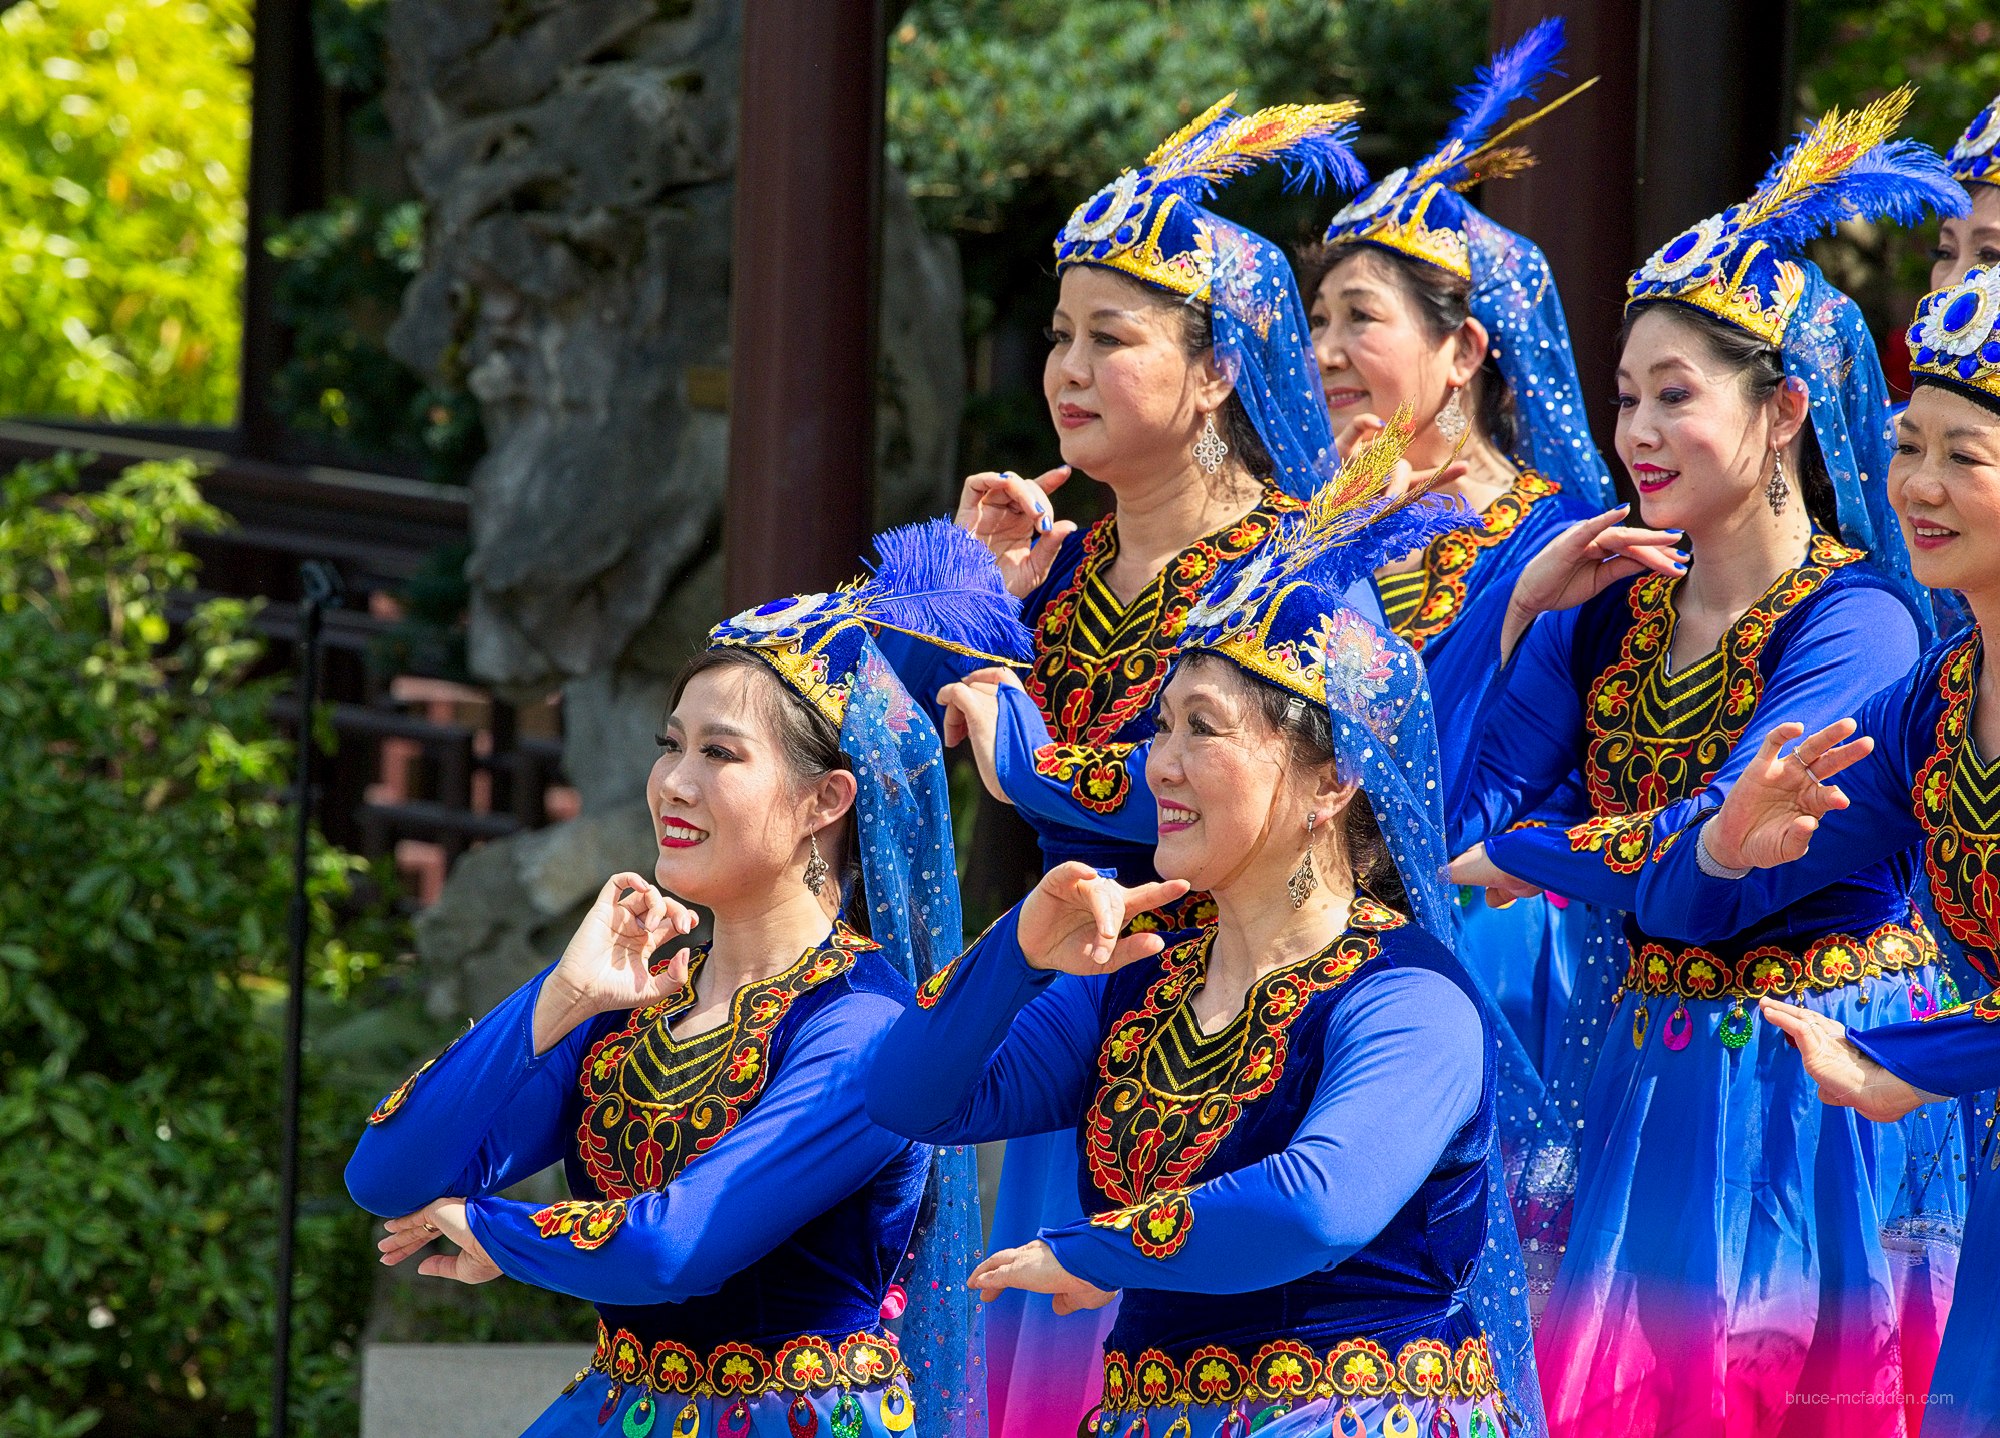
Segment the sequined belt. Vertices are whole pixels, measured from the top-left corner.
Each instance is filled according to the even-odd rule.
[[[1155,1348],[1143,1351],[1134,1363],[1115,1349],[1105,1352],[1100,1418],[1147,1408],[1179,1404],[1224,1405],[1248,1399],[1298,1402],[1316,1398],[1355,1398],[1482,1399],[1498,1392],[1488,1343],[1483,1335],[1463,1339],[1455,1349],[1436,1338],[1407,1341],[1394,1355],[1373,1339],[1352,1338],[1322,1349],[1294,1339],[1267,1341],[1247,1359],[1225,1344],[1199,1347],[1181,1364]]]
[[[1914,909],[1905,923],[1887,922],[1862,938],[1841,934],[1821,936],[1799,954],[1778,945],[1760,945],[1731,960],[1699,946],[1675,946],[1649,940],[1633,946],[1622,988],[1613,998],[1614,1009],[1627,993],[1641,996],[1633,1020],[1633,1046],[1643,1047],[1651,1015],[1650,998],[1672,996],[1679,1000],[1665,1024],[1665,1043],[1674,1050],[1686,1047],[1693,1027],[1686,1000],[1734,1000],[1720,1024],[1719,1037],[1731,1049],[1748,1043],[1754,1024],[1748,1002],[1765,995],[1781,996],[1833,991],[1869,979],[1906,972],[1940,962],[1935,941]],[[1919,1017],[1936,1010],[1937,999],[1914,977],[1910,980],[1912,1011]]]
[[[589,1367],[576,1375],[564,1393],[570,1393],[594,1371],[611,1379],[599,1422],[608,1420],[629,1386],[640,1386],[657,1395],[708,1398],[747,1398],[773,1394],[822,1394],[889,1385],[882,1394],[883,1416],[893,1431],[909,1426],[908,1373],[892,1336],[858,1331],[836,1342],[813,1334],[790,1339],[771,1353],[749,1343],[723,1343],[705,1355],[683,1344],[664,1339],[649,1346],[627,1330],[610,1331],[600,1320],[596,1350]]]

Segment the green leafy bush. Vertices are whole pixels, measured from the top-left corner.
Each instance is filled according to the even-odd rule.
[[[249,110],[250,0],[23,0],[0,8],[0,329],[0,414],[99,416],[227,425],[233,418],[237,393]]]
[[[0,1431],[45,1434],[262,1432],[269,1377],[280,1062],[274,1011],[282,1001],[289,877],[288,750],[266,719],[275,681],[246,678],[260,651],[242,601],[193,602],[194,565],[182,538],[219,527],[185,464],[135,466],[101,492],[84,492],[73,460],[22,466],[0,483],[0,857],[9,879],[0,889],[0,1365],[13,1407],[0,1409]],[[367,1222],[340,1195],[338,1169],[365,1104],[308,1073],[303,1167],[307,1199],[298,1236],[297,1383],[306,1432],[352,1429],[352,1352],[370,1288]],[[324,1003],[345,999],[376,970],[391,932],[353,904],[362,861],[320,844],[311,857],[312,973]]]

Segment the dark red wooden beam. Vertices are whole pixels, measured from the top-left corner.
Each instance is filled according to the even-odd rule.
[[[724,531],[727,597],[733,609],[747,607],[781,593],[823,589],[853,575],[872,520],[879,203],[886,33],[880,0],[758,0],[744,7],[741,104],[732,261],[729,472]]]

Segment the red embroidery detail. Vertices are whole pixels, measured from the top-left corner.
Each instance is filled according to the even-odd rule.
[[[1190,1184],[1239,1118],[1244,1106],[1268,1094],[1280,1079],[1287,1059],[1287,1031],[1316,995],[1336,989],[1379,952],[1378,932],[1405,922],[1400,916],[1363,897],[1355,902],[1349,931],[1322,953],[1264,976],[1250,991],[1244,1013],[1219,1040],[1234,1032],[1236,1058],[1223,1077],[1206,1086],[1178,1074],[1175,1045],[1154,1043],[1205,973],[1213,929],[1175,946],[1163,956],[1160,975],[1148,987],[1138,1007],[1111,1024],[1099,1055],[1100,1086],[1085,1120],[1085,1158],[1095,1186],[1115,1206],[1132,1207]],[[1143,1224],[1132,1224],[1133,1236],[1144,1252]],[[1185,1223],[1175,1232],[1184,1240]]]
[[[1448,629],[1463,610],[1469,580],[1479,559],[1513,535],[1537,504],[1561,491],[1559,485],[1533,472],[1521,472],[1512,487],[1493,501],[1481,514],[1476,527],[1448,531],[1431,541],[1420,562],[1425,587],[1408,613],[1392,625],[1396,633],[1420,653],[1427,641]]]
[[[1659,574],[1633,582],[1626,598],[1633,620],[1621,643],[1619,657],[1594,680],[1585,697],[1585,780],[1595,818],[1570,830],[1572,851],[1599,851],[1615,873],[1634,873],[1645,862],[1650,845],[1650,820],[1657,810],[1694,794],[1712,780],[1746,727],[1762,695],[1761,655],[1783,617],[1822,586],[1834,571],[1866,557],[1824,535],[1813,536],[1805,563],[1783,575],[1726,633],[1719,649],[1671,677],[1664,668],[1678,618],[1673,604],[1677,581]]]
[[[1150,711],[1177,650],[1188,612],[1220,570],[1258,549],[1278,527],[1278,516],[1303,510],[1299,502],[1272,487],[1248,514],[1222,531],[1201,538],[1180,553],[1125,613],[1151,612],[1154,621],[1145,631],[1100,656],[1090,657],[1073,648],[1078,609],[1089,586],[1116,556],[1115,516],[1107,515],[1085,532],[1082,557],[1063,589],[1043,607],[1036,621],[1036,661],[1024,684],[1059,743],[1106,745],[1129,723]]]
[[[601,1202],[583,1200],[558,1202],[542,1208],[531,1216],[542,1239],[566,1235],[577,1249],[589,1251],[603,1246],[626,1220],[626,1204],[624,1200]]]
[[[1138,746],[1132,743],[1118,743],[1099,746],[1059,744],[1044,745],[1034,752],[1034,768],[1038,774],[1070,785],[1071,796],[1082,808],[1101,814],[1114,814],[1123,807],[1134,788],[1128,757]]]
[[[1982,645],[1976,631],[1948,654],[1939,671],[1938,683],[1944,706],[1935,725],[1933,752],[1918,769],[1911,789],[1914,814],[1925,833],[1924,862],[1933,900],[1948,932],[1964,946],[1989,983],[2000,983],[2000,787],[1991,773],[1980,774],[1975,754],[1967,753]]]
[[[696,957],[688,988],[668,1000],[633,1012],[623,1027],[599,1040],[584,1058],[579,1081],[585,1106],[577,1130],[578,1153],[595,1183],[608,1198],[623,1199],[665,1187],[694,1159],[713,1146],[757,1100],[768,1077],[768,1051],[774,1030],[797,998],[851,968],[856,953],[880,947],[843,926],[837,926],[826,945],[805,955],[786,973],[740,990],[733,1000],[729,1024],[677,1044],[669,1034],[670,1021],[692,1003],[693,977],[706,955]]]

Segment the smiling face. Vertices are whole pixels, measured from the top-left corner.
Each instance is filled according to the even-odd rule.
[[[1230,390],[1206,355],[1191,358],[1184,347],[1184,321],[1175,302],[1114,271],[1092,265],[1076,265],[1063,272],[1057,306],[1046,336],[1051,344],[1044,371],[1044,391],[1064,462],[1115,488],[1122,482],[1152,477],[1186,467],[1206,417],[1219,411]]]
[[[1941,222],[1938,240],[1932,251],[1931,288],[1935,290],[1954,285],[1973,267],[2000,263],[2000,187],[1983,183],[1972,183],[1965,188],[1972,201],[1971,213],[1965,218],[1946,218]]]
[[[1313,293],[1309,315],[1313,347],[1335,431],[1360,414],[1369,413],[1386,420],[1404,403],[1412,405],[1418,433],[1424,433],[1454,388],[1465,385],[1485,356],[1485,333],[1474,320],[1466,322],[1477,338],[1464,343],[1456,330],[1437,338],[1424,322],[1411,295],[1398,280],[1391,260],[1363,245],[1331,267]]]
[[[1338,815],[1353,791],[1334,782],[1330,763],[1324,775],[1301,777],[1295,770],[1290,739],[1271,723],[1251,682],[1228,660],[1193,654],[1178,665],[1162,693],[1157,728],[1145,772],[1160,814],[1155,868],[1163,878],[1179,878],[1218,895],[1276,893],[1299,862],[1308,811],[1320,816],[1320,835],[1339,827]],[[1327,846],[1321,843],[1314,854],[1324,879],[1327,873]]]
[[[1641,310],[1630,327],[1618,370],[1616,450],[1639,492],[1641,517],[1647,526],[1699,532],[1753,504],[1762,505],[1776,447],[1791,444],[1803,424],[1804,404],[1783,391],[1760,403],[1751,399],[1745,377],[1717,354],[1704,335],[1667,305]]]
[[[1897,447],[1888,472],[1888,494],[1902,529],[1914,576],[1923,585],[1981,594],[2000,589],[2000,415],[1934,384],[1919,384],[1897,425]]]
[[[798,884],[808,855],[808,836],[817,833],[829,862],[838,863],[830,835],[853,801],[854,776],[843,769],[811,779],[802,775],[787,748],[782,705],[790,701],[778,678],[753,659],[701,670],[688,680],[661,737],[661,753],[648,776],[647,793],[659,850],[655,873],[659,885],[685,900],[717,910],[756,903],[782,883]]]

